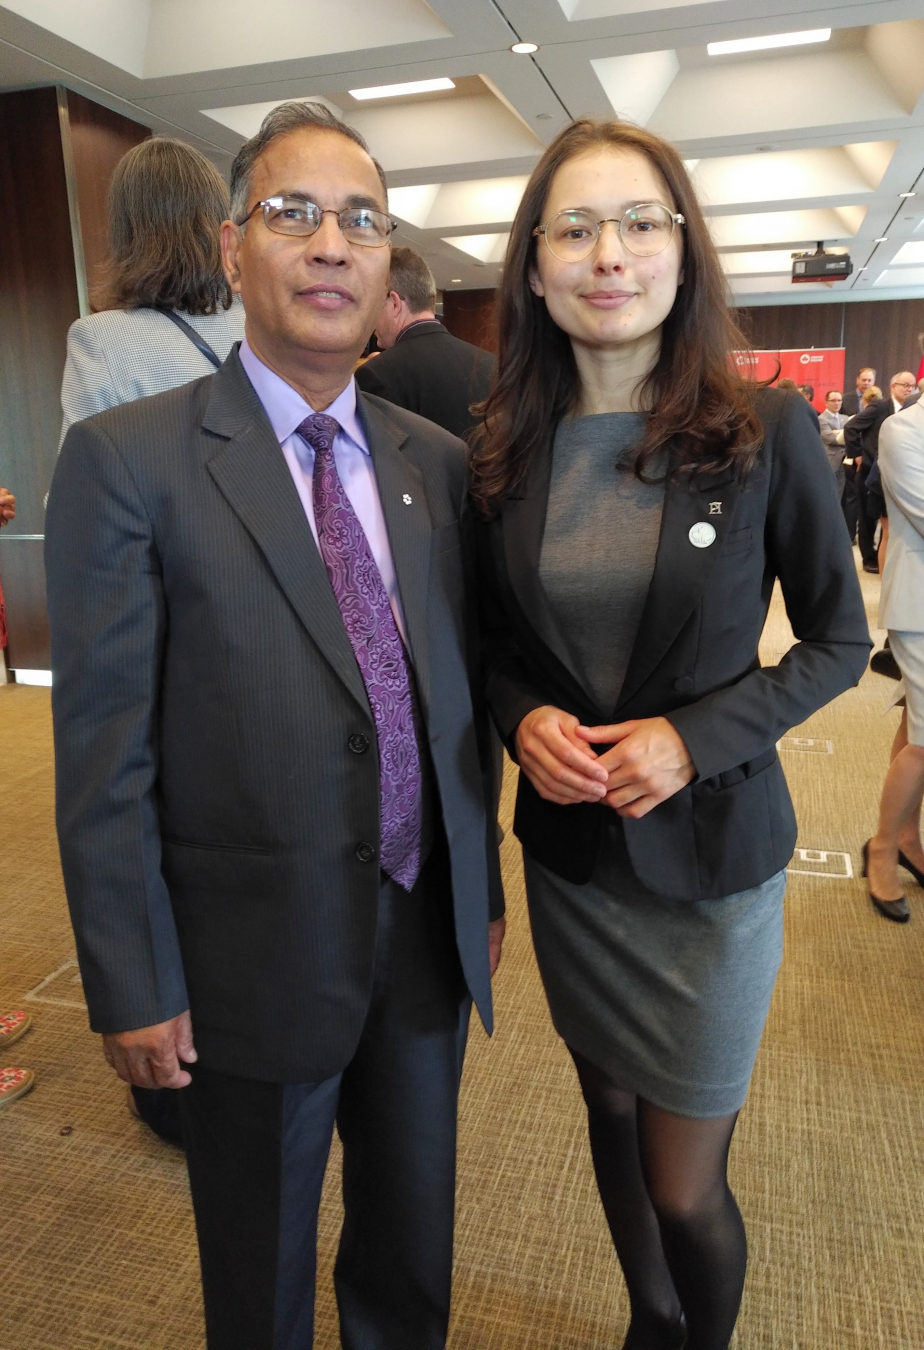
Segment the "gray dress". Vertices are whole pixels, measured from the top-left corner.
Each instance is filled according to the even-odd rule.
[[[781,873],[756,888],[717,900],[678,903],[656,895],[638,882],[628,857],[621,819],[613,812],[592,880],[583,886],[566,881],[524,854],[527,893],[536,954],[556,1028],[567,1044],[604,1070],[614,1081],[666,1110],[692,1117],[719,1117],[737,1110],[744,1102],[782,954],[782,906],[786,874]],[[637,443],[644,423],[640,414],[614,413],[563,421],[555,435],[549,499],[539,567],[542,587],[578,673],[609,721],[619,696],[654,569],[664,496],[664,484],[646,485],[615,466]]]

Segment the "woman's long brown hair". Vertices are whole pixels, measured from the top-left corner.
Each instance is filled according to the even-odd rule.
[[[495,383],[483,408],[484,422],[472,462],[472,495],[480,511],[488,517],[522,486],[533,458],[560,420],[575,408],[581,388],[569,337],[552,321],[543,299],[533,294],[528,281],[536,260],[534,229],[540,224],[553,177],[565,161],[598,148],[643,154],[665,183],[676,208],[685,218],[682,286],[663,326],[659,357],[639,392],[640,408],[650,412],[643,438],[634,456],[633,470],[643,480],[660,450],[669,443],[676,472],[721,471],[733,466],[744,476],[755,458],[763,433],[752,402],[753,388],[731,368],[729,353],[750,346],[728,312],[723,272],[684,163],[670,143],[630,123],[584,119],[573,122],[549,145],[529,180],[512,228],[498,301],[499,352]]]
[[[164,307],[206,316],[230,307],[233,296],[223,273],[220,249],[220,225],[230,214],[228,189],[217,168],[201,152],[179,140],[155,136],[140,143],[119,160],[111,180],[109,192],[109,251],[92,294],[95,310]]]

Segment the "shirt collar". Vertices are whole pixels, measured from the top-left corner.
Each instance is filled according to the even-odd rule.
[[[244,336],[239,351],[240,360],[266,412],[278,441],[281,445],[294,434],[301,423],[315,411],[296,390],[258,358]],[[342,432],[366,454],[370,453],[359,417],[355,382],[352,376],[346,387],[323,412],[338,422]]]

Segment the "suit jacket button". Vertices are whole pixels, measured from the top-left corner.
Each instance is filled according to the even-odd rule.
[[[354,733],[349,737],[348,744],[350,751],[357,755],[365,753],[368,749],[370,744],[368,737],[361,733]]]
[[[355,852],[357,859],[363,863],[370,863],[376,858],[376,848],[369,843],[363,842],[357,845]]]
[[[686,675],[675,679],[673,687],[676,692],[690,692],[694,687],[694,680],[692,676]]]

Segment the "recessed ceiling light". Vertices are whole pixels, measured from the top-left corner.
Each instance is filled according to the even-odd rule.
[[[916,197],[917,194],[916,191],[906,191],[898,194],[899,198],[906,199]]]
[[[880,237],[874,238],[874,242],[878,244],[888,242],[888,236],[884,236]]]
[[[536,115],[536,120],[549,120],[552,118],[552,114],[547,112],[543,112]]]
[[[516,54],[532,54],[539,50],[538,44],[531,42],[518,42],[511,45],[510,51]]]
[[[832,29],[827,28],[759,37],[707,43],[707,51],[710,56],[754,51],[823,42],[830,40]]]
[[[862,272],[866,270],[868,270],[868,265],[861,265],[857,270],[859,271],[857,272]]]
[[[350,95],[357,100],[363,100],[392,97],[452,89],[456,87],[453,80],[447,77],[442,77],[433,79],[349,90]]]
[[[457,278],[453,279],[451,279],[451,283],[449,284],[461,284],[461,279]]]

